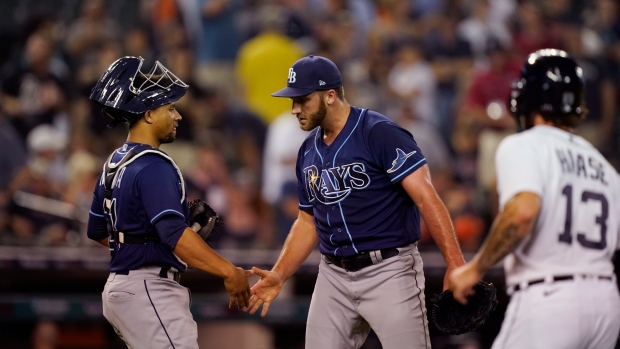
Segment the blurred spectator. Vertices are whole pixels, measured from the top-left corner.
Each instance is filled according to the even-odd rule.
[[[544,13],[551,38],[562,38],[564,31],[567,27],[573,26],[578,24],[580,20],[579,16],[573,11],[573,4],[571,0],[548,0],[542,3]]]
[[[479,138],[483,130],[490,130],[501,133],[514,130],[515,124],[508,112],[506,104],[511,91],[512,82],[518,77],[519,67],[511,59],[510,51],[497,40],[491,40],[488,45],[487,53],[489,57],[489,68],[476,69],[459,107],[452,140],[453,146],[457,156],[456,174],[460,180],[472,184],[478,183],[478,169]],[[485,167],[489,172],[493,172],[492,167]],[[492,147],[484,149],[493,152]]]
[[[242,6],[242,0],[200,0],[201,8],[200,8],[202,31],[202,41],[197,54],[198,76],[197,81],[204,86],[208,86],[225,91],[228,98],[232,98],[237,93],[234,71],[234,65],[237,54],[242,41],[237,22]]]
[[[396,112],[397,117],[395,120],[399,125],[411,133],[422,152],[427,160],[432,175],[435,188],[440,193],[442,186],[435,183],[435,179],[441,177],[452,178],[452,157],[447,143],[432,124],[425,120],[418,117],[418,114],[413,111],[409,105],[403,105],[401,109]]]
[[[267,127],[263,120],[240,104],[229,101],[220,90],[207,89],[203,97],[204,109],[201,118],[202,129],[213,130],[218,132],[225,136],[231,147],[231,151],[227,159],[234,171],[243,171],[252,177],[255,183],[260,183],[263,152],[266,139]]]
[[[310,52],[314,47],[314,39],[312,29],[308,21],[313,21],[316,15],[315,11],[316,4],[312,4],[313,0],[270,0],[266,1],[246,1],[241,21],[246,22],[242,27],[242,40],[246,41],[260,34],[263,30],[263,19],[255,14],[265,6],[276,6],[279,10],[281,32],[286,36],[294,40],[297,45],[305,52]]]
[[[95,243],[91,240],[86,238],[86,231],[88,220],[89,211],[92,203],[92,196],[102,170],[103,164],[102,159],[91,153],[84,139],[77,138],[73,140],[71,147],[71,152],[66,163],[68,180],[66,189],[61,200],[74,207],[74,220],[73,227],[78,229],[77,241],[71,241],[72,244],[82,243],[88,244]]]
[[[116,41],[119,37],[119,27],[117,22],[107,16],[104,4],[104,0],[86,0],[81,3],[80,16],[74,20],[69,27],[65,39],[65,48],[72,66],[83,64],[87,62],[96,60],[98,45],[105,41],[112,40]]]
[[[62,42],[65,32],[64,25],[55,14],[47,12],[33,12],[28,15],[20,26],[18,46],[14,47],[11,60],[12,67],[6,67],[10,69],[19,69],[23,63],[23,58],[21,55],[24,50],[24,47],[30,37],[35,34],[42,36],[49,42],[52,49],[52,53],[49,64],[49,69],[51,73],[64,81],[71,78],[71,73],[67,64],[62,57]]]
[[[620,168],[620,116],[617,111],[620,109],[620,87],[619,83],[620,79],[620,8],[618,2],[613,0],[596,0],[585,4],[584,10],[582,14],[585,23],[584,32],[589,34],[593,33],[595,35],[587,35],[583,41],[584,47],[590,56],[598,57],[602,59],[607,63],[613,78],[616,91],[616,114],[610,137],[611,143],[610,148],[605,155],[610,157],[610,161],[618,168]]]
[[[270,239],[262,234],[264,227],[271,228],[268,223],[259,218],[259,210],[253,197],[255,193],[251,182],[247,182],[242,172],[235,175],[230,169],[223,155],[226,144],[224,137],[216,132],[208,132],[198,139],[195,165],[187,172],[186,177],[188,188],[188,199],[202,198],[223,218],[224,225],[220,232],[220,236],[215,238],[218,246],[234,248],[250,248],[255,244]]]
[[[472,7],[469,16],[458,25],[458,32],[460,36],[469,42],[474,58],[475,67],[479,69],[488,66],[487,53],[489,40],[493,38],[498,41],[504,46],[510,45],[512,40],[510,32],[500,24],[498,25],[491,21],[489,0],[473,0]]]
[[[510,50],[494,39],[488,44],[489,68],[476,70],[470,84],[464,94],[463,99],[459,108],[453,134],[453,146],[456,156],[455,173],[458,180],[478,190],[470,192],[480,194],[487,210],[486,217],[493,217],[498,206],[495,185],[495,152],[500,141],[516,129],[515,122],[508,112],[507,101],[511,91],[512,83],[517,79],[519,72],[519,65],[511,60]]]
[[[338,64],[344,58],[351,59],[354,57],[362,57],[366,51],[367,35],[375,20],[375,1],[367,0],[324,0],[324,6],[314,13],[317,19],[313,20],[314,26],[314,36],[318,42],[328,40],[333,42],[333,49],[336,51],[334,56],[326,56]],[[344,35],[328,35],[334,31],[339,32],[344,31]],[[344,48],[338,45],[343,44]]]
[[[389,71],[394,59],[394,50],[401,39],[409,37],[418,38],[424,35],[421,23],[412,20],[410,16],[411,12],[411,3],[407,0],[377,0],[376,7],[375,21],[368,32],[367,39],[367,50],[366,57],[368,61],[367,65],[371,81],[384,91],[388,91],[387,82],[387,78]]]
[[[203,116],[205,110],[199,107],[202,102],[205,93],[195,79],[195,72],[194,55],[188,48],[181,47],[166,52],[162,57],[162,63],[172,71],[174,71],[177,77],[189,85],[188,91],[182,99],[176,102],[176,106],[183,119],[177,131],[177,140],[192,141],[198,133],[202,132],[204,123],[200,120]],[[179,144],[175,142],[169,146],[175,146]]]
[[[326,57],[342,66],[347,66],[350,61],[354,60],[361,55],[360,47],[354,47],[356,43],[354,39],[355,27],[349,12],[344,10],[334,13],[327,13],[316,23],[315,28],[316,47],[313,51],[318,55]]]
[[[35,127],[30,133],[27,140],[28,150],[31,156],[27,166],[15,176],[9,188],[10,202],[8,209],[8,224],[17,244],[62,245],[67,243],[67,233],[71,227],[75,212],[72,206],[61,201],[67,182],[67,166],[63,154],[68,141],[63,133],[51,126],[46,124]]]
[[[454,122],[456,109],[456,102],[471,72],[473,63],[472,54],[469,42],[463,39],[457,31],[457,26],[459,22],[459,14],[453,10],[440,13],[437,29],[430,31],[425,40],[425,45],[437,83],[437,100],[435,106],[437,112],[439,131],[445,140],[449,142],[452,132],[452,126]]]
[[[514,57],[515,61],[524,61],[531,52],[546,48],[559,48],[559,42],[560,38],[551,36],[552,32],[545,20],[543,11],[539,2],[531,0],[526,0],[519,4],[517,10],[517,15],[513,39]]]
[[[8,222],[7,207],[10,197],[8,192],[9,186],[15,175],[25,166],[27,158],[26,150],[22,140],[17,132],[0,112],[0,143],[2,146],[2,150],[0,153],[0,236],[2,236],[7,227]]]
[[[68,132],[67,118],[65,112],[67,98],[66,89],[67,83],[63,81],[50,70],[53,50],[52,42],[44,36],[39,34],[34,34],[27,39],[24,55],[25,65],[3,79],[0,94],[1,104],[5,114],[23,138],[36,126],[43,123],[54,123],[63,128],[65,132]]]
[[[153,49],[149,43],[148,34],[147,30],[142,26],[136,26],[129,29],[123,37],[122,48],[124,54],[128,56],[143,57],[147,63],[154,62],[154,53]]]
[[[589,53],[606,55],[605,50],[610,48],[620,40],[620,30],[619,5],[617,1],[613,0],[596,0],[587,3],[587,6],[583,14],[586,27],[594,31],[598,35],[598,40],[592,40],[596,43],[588,43],[588,45],[594,45],[601,50]]]
[[[396,96],[398,105],[405,104],[415,115],[415,119],[419,120],[430,125],[438,130],[440,126],[436,113],[436,82],[434,74],[429,63],[425,60],[421,45],[416,39],[410,38],[402,38],[397,44],[395,52],[395,61],[388,74],[388,87],[391,94]]]
[[[267,124],[284,111],[290,108],[290,102],[284,99],[270,97],[270,93],[277,91],[288,76],[288,70],[303,54],[302,50],[294,41],[283,34],[283,8],[271,5],[264,5],[259,9],[258,14],[261,24],[261,31],[259,35],[245,42],[240,49],[236,64],[236,72],[237,78],[241,85],[241,93],[248,108],[257,114]]]
[[[186,21],[187,7],[192,7],[193,5],[186,6],[185,3],[194,3],[194,0],[141,0],[139,6],[140,26],[146,30],[150,44],[156,56],[164,54],[170,50],[180,47],[194,48],[190,40],[200,40],[196,37],[192,37],[193,32],[191,33],[187,32],[185,23],[198,25],[197,21],[192,19]],[[194,16],[198,15],[196,6],[194,10]]]
[[[579,126],[578,133],[587,139],[605,155],[609,156],[609,149],[617,112],[616,97],[617,91],[610,68],[606,61],[599,56],[588,57],[583,42],[582,30],[575,26],[564,28],[563,37],[563,46],[575,59],[583,71],[583,76],[585,83],[585,104],[588,110],[587,116],[583,123]]]
[[[274,210],[275,225],[277,232],[278,243],[283,243],[293,221],[298,215],[297,181],[295,167],[299,148],[308,134],[300,128],[297,118],[288,111],[279,115],[268,127],[263,160],[262,191],[262,197]]]

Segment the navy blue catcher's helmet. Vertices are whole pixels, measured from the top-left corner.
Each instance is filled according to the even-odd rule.
[[[529,55],[521,70],[520,79],[514,82],[509,104],[511,113],[515,117],[520,131],[532,127],[533,123],[531,112],[539,112],[545,119],[552,120],[557,124],[562,124],[563,119],[576,116],[581,117],[585,116],[584,95],[584,84],[582,68],[564,51],[555,49],[541,49]]]
[[[144,61],[143,57],[135,57],[127,56],[118,59],[108,67],[91,92],[90,99],[104,106],[103,112],[114,120],[107,126],[111,128],[122,122],[130,122],[145,112],[176,101],[186,93],[188,86],[165,67],[158,60],[149,72],[145,73],[140,70]]]

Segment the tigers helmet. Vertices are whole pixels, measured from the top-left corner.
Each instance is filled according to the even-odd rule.
[[[186,93],[188,86],[158,61],[154,65],[148,72],[140,71],[145,60],[141,57],[126,56],[118,59],[110,65],[100,78],[92,90],[89,98],[103,106],[103,112],[113,120],[107,127],[111,128],[123,122],[130,122],[147,111],[177,101]]]
[[[519,79],[513,83],[509,104],[510,112],[516,120],[520,131],[531,128],[533,124],[532,112],[538,112],[546,119],[552,120],[558,124],[562,124],[562,120],[575,115],[580,117],[585,116],[584,95],[584,85],[583,72],[580,66],[564,51],[556,49],[542,49],[530,54],[522,67]]]

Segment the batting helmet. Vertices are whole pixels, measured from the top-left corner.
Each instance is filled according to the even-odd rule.
[[[532,112],[539,112],[545,120],[549,120],[560,126],[575,127],[585,117],[583,72],[577,63],[565,51],[554,49],[541,49],[529,55],[521,70],[520,78],[513,83],[513,88],[510,99],[510,110],[518,125],[520,131],[533,126]]]
[[[135,57],[127,56],[118,59],[108,67],[91,92],[90,99],[104,106],[103,113],[114,120],[107,126],[111,128],[122,122],[130,122],[147,111],[176,101],[182,97],[186,92],[188,85],[183,82],[157,60],[152,69],[146,73],[140,71],[144,61],[143,57]]]

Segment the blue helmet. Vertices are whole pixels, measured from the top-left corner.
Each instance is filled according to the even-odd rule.
[[[188,86],[165,67],[157,60],[152,69],[146,73],[140,70],[144,61],[143,57],[135,57],[127,56],[118,59],[109,66],[92,90],[89,98],[103,106],[103,112],[114,120],[107,126],[111,128],[122,122],[130,122],[134,120],[145,112],[179,100],[186,92]]]
[[[551,120],[558,125],[573,127],[585,117],[586,111],[584,103],[584,81],[582,69],[565,51],[554,49],[543,49],[530,54],[523,66],[519,80],[515,81],[509,102],[511,112],[517,121],[520,130],[527,129],[533,126],[532,113],[539,112],[546,120]]]

